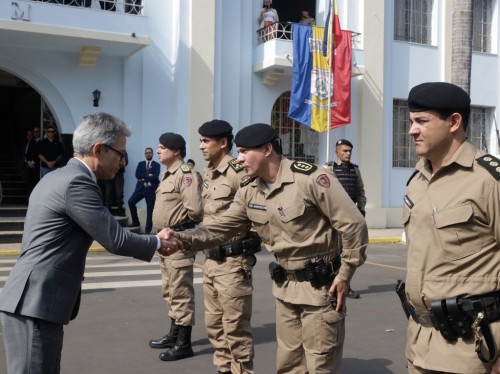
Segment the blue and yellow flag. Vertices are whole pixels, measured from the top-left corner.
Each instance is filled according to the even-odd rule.
[[[331,100],[333,81],[333,77],[328,63],[328,59],[322,55],[324,31],[322,27],[298,24],[292,24],[293,42],[293,76],[290,106],[288,116],[293,119],[319,132],[323,132],[329,129],[328,110],[329,95]],[[336,105],[332,101],[330,105]]]

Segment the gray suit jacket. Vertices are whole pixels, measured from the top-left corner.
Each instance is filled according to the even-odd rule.
[[[83,279],[87,252],[94,238],[113,254],[133,257],[146,261],[151,261],[157,246],[156,236],[146,236],[134,234],[121,227],[103,204],[100,189],[91,177],[89,170],[78,159],[71,159],[66,166],[46,175],[38,184],[31,195],[25,223],[21,254],[0,294],[0,310],[21,315],[38,318],[56,323],[66,324],[75,317],[78,311],[81,286]]]

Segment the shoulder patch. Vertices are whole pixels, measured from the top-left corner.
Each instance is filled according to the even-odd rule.
[[[317,170],[317,166],[316,165],[305,162],[300,161],[296,161],[292,163],[291,168],[292,171],[302,173],[308,175],[312,174],[313,172]]]
[[[496,180],[500,180],[500,160],[493,156],[488,154],[485,155],[476,159],[477,163],[486,169]]]
[[[243,177],[240,184],[240,187],[243,187],[247,185],[257,178],[258,177],[251,177],[247,175],[248,176]]]
[[[191,169],[188,165],[184,164],[180,166],[181,171],[185,174],[190,174],[192,173]]]
[[[235,158],[228,162],[231,167],[235,172],[239,172],[243,170],[243,168],[240,163],[238,163],[236,158]]]

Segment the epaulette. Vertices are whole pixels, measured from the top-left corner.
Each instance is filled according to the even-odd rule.
[[[291,169],[292,171],[302,173],[308,175],[312,174],[313,172],[317,170],[317,166],[316,165],[305,162],[300,161],[296,161],[291,164]]]
[[[406,186],[408,186],[410,182],[419,171],[417,170],[415,170],[408,180],[406,184]]]
[[[240,163],[238,162],[236,158],[234,158],[228,162],[231,167],[235,172],[239,172],[243,170],[244,170]]]
[[[500,180],[500,160],[491,155],[487,154],[485,155],[480,157],[476,159],[477,163],[486,169],[496,180]]]
[[[247,175],[243,177],[240,184],[240,187],[243,187],[247,185],[256,179],[258,177],[252,177]]]
[[[188,165],[184,164],[180,166],[181,171],[185,174],[191,174],[192,172],[191,168]]]

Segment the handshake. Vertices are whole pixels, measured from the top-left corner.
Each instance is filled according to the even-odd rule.
[[[179,235],[175,231],[170,228],[165,228],[157,234],[161,242],[161,246],[158,250],[159,254],[164,256],[168,256],[180,250],[183,250],[184,247],[182,242],[179,238]]]

